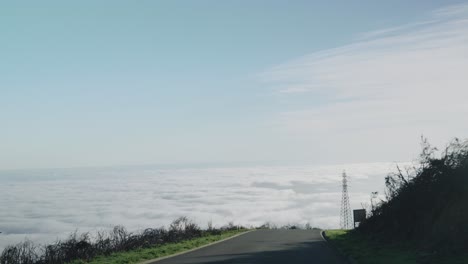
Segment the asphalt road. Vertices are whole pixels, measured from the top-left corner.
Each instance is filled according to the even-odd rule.
[[[346,263],[343,259],[336,254],[322,238],[319,231],[313,230],[257,230],[214,245],[174,257],[161,260],[153,263],[158,264],[199,264],[203,263],[236,264],[245,264],[249,263],[262,264],[300,264],[305,263],[312,264],[325,264]]]

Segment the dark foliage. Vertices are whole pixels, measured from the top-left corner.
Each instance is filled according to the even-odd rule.
[[[424,138],[422,142],[423,149],[420,159],[420,167],[403,171],[397,166],[397,173],[391,174],[386,177],[386,191],[387,201],[383,201],[375,207],[370,217],[360,225],[357,231],[369,234],[378,239],[401,241],[412,241],[417,246],[428,249],[459,250],[467,250],[468,244],[468,141],[463,142],[455,138],[437,159],[435,153],[436,149],[431,147]]]
[[[99,232],[93,237],[88,233],[79,235],[75,232],[66,239],[44,246],[36,246],[31,241],[27,241],[6,247],[0,256],[0,264],[58,264],[67,263],[76,260],[81,260],[88,261],[97,256],[132,250],[140,248],[144,248],[191,239],[208,235],[215,235],[225,231],[241,229],[241,227],[231,224],[227,226],[219,228],[214,228],[210,225],[209,230],[203,230],[197,225],[185,217],[181,217],[172,222],[169,228],[150,228],[138,233],[134,233],[128,232],[123,226],[117,226],[108,232]]]

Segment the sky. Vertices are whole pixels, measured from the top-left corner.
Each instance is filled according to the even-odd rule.
[[[227,163],[232,164],[323,164],[412,160],[419,151],[419,137],[423,135],[440,147],[454,137],[466,138],[468,99],[468,3],[461,1],[399,1],[86,1],[72,2],[56,1],[2,2],[0,9],[0,170],[39,168],[153,164]]]

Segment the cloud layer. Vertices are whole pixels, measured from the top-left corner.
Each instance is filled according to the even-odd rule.
[[[347,169],[351,178],[350,193],[353,208],[360,208],[360,203],[368,201],[370,191],[381,190],[383,186],[383,176],[391,170],[394,165],[387,163],[375,163],[373,164],[354,164],[330,166],[274,167],[215,168],[183,169],[129,168],[46,170],[15,172],[0,172],[0,232],[0,248],[27,238],[40,242],[48,242],[67,235],[77,229],[82,232],[106,229],[115,225],[123,225],[132,230],[167,225],[178,216],[188,216],[203,226],[209,221],[218,226],[226,224],[231,221],[239,224],[256,226],[269,222],[281,225],[291,223],[309,223],[314,226],[325,227],[337,227],[339,222],[339,202],[341,198],[340,176],[343,169]]]

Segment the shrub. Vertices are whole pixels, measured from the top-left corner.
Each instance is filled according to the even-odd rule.
[[[370,217],[359,226],[358,231],[370,234],[379,239],[393,240],[397,241],[406,240],[415,241],[417,245],[427,248],[447,248],[459,250],[466,249],[468,242],[468,211],[466,207],[468,203],[468,141],[453,140],[441,154],[439,158],[434,156],[436,149],[432,147],[423,139],[423,150],[420,157],[420,164],[418,168],[407,169],[404,173],[398,166],[396,173],[391,174],[386,177],[386,193],[387,199],[375,207]]]
[[[200,237],[206,235],[219,234],[223,231],[238,229],[242,227],[231,225],[217,229],[212,227],[207,230],[201,230],[199,226],[185,217],[180,217],[172,222],[169,229],[163,228],[149,228],[137,233],[128,232],[123,226],[115,226],[112,230],[107,232],[100,231],[93,237],[88,233],[84,233],[78,236],[77,232],[72,233],[67,239],[58,241],[49,245],[39,246],[34,245],[31,241],[27,240],[16,245],[7,246],[0,256],[0,264],[58,264],[67,263],[78,260],[87,261],[101,255],[109,255],[113,253],[132,250],[140,248],[146,248]]]

